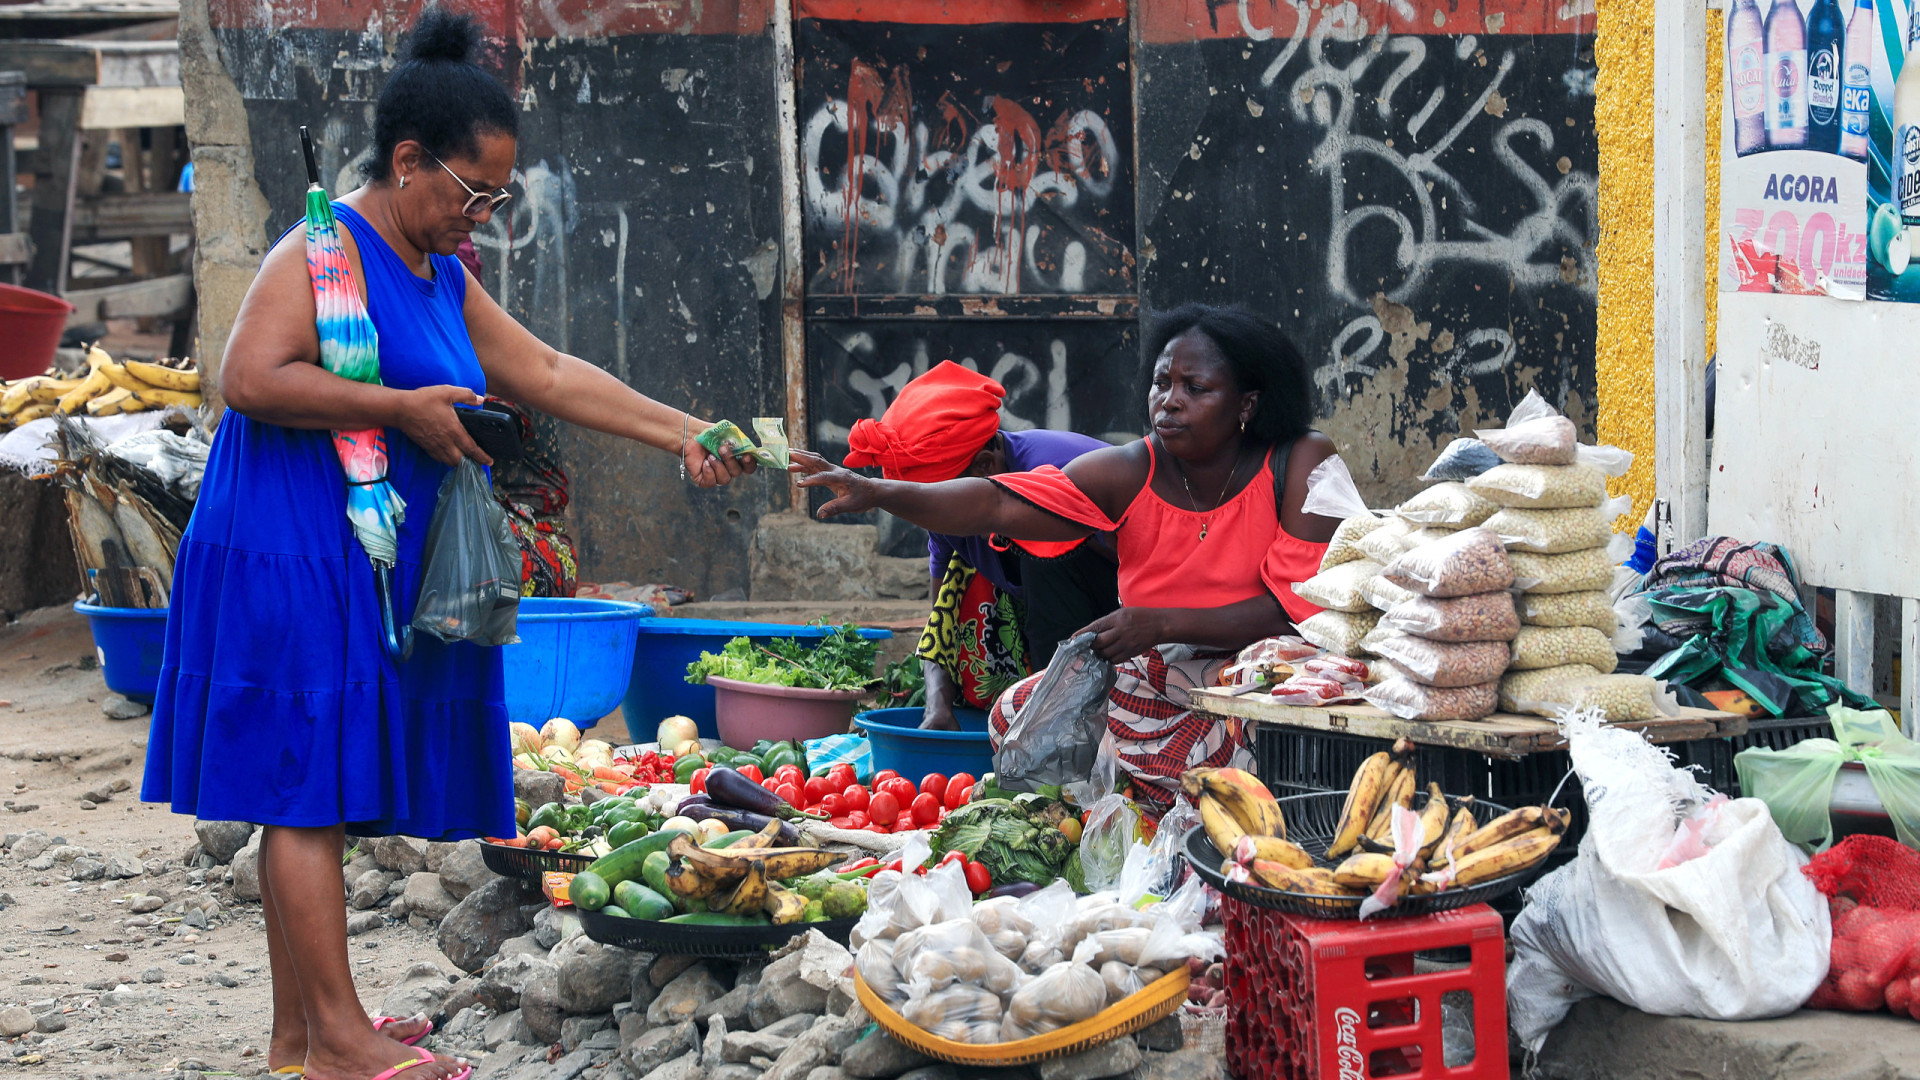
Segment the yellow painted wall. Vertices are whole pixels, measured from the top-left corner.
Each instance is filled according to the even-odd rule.
[[[1618,524],[1629,531],[1640,523],[1654,497],[1653,252],[1653,153],[1650,89],[1653,83],[1653,3],[1630,0],[1604,0],[1597,4],[1596,64],[1598,68],[1596,126],[1600,155],[1601,238],[1596,365],[1599,439],[1636,454],[1633,470],[1613,484],[1613,492],[1633,495],[1634,512]],[[1707,336],[1710,354],[1717,314],[1716,288],[1721,78],[1724,58],[1723,25],[1717,12],[1709,12],[1707,152],[1701,171],[1707,194]]]

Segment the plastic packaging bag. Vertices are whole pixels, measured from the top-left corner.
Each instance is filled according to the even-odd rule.
[[[1384,521],[1366,506],[1344,461],[1336,454],[1321,461],[1309,474],[1302,510],[1306,514],[1337,519],[1341,522],[1329,544],[1320,567],[1323,571],[1360,556],[1354,545],[1359,539],[1379,526]]]
[[[1834,739],[1809,739],[1781,751],[1758,747],[1734,755],[1742,791],[1765,801],[1788,839],[1804,846],[1825,845],[1831,838],[1829,807],[1834,780],[1843,761],[1861,761],[1875,792],[1891,818],[1897,838],[1909,847],[1920,847],[1920,745],[1906,738],[1887,711],[1858,712],[1836,704],[1828,710],[1834,733]]]
[[[1376,627],[1380,618],[1380,612],[1370,610],[1365,612],[1351,613],[1325,611],[1315,614],[1297,625],[1297,630],[1302,638],[1335,654],[1346,656],[1357,656],[1363,651],[1362,642]]]
[[[1509,416],[1507,427],[1500,429],[1475,430],[1475,434],[1506,463],[1564,465],[1575,462],[1578,443],[1578,428],[1545,402],[1536,391],[1531,390]]]
[[[1370,511],[1363,515],[1342,520],[1330,541],[1319,568],[1323,572],[1343,563],[1367,557],[1358,545],[1359,541],[1385,523],[1385,519],[1374,516]]]
[[[1366,600],[1370,607],[1382,612],[1389,611],[1400,604],[1413,599],[1419,595],[1396,584],[1378,575],[1363,582],[1360,590],[1362,598]]]
[[[1511,550],[1508,557],[1515,576],[1515,583],[1529,594],[1559,594],[1607,589],[1612,582],[1615,564],[1605,547],[1595,547],[1552,556]]]
[[[487,475],[475,461],[464,458],[444,478],[426,540],[426,559],[412,627],[447,642],[468,641],[482,645],[504,645],[519,642],[515,629],[520,596],[522,558],[504,512],[493,497]]]
[[[1010,791],[1033,791],[1044,785],[1064,785],[1084,780],[1089,774],[1107,722],[1108,696],[1115,682],[1113,666],[1092,653],[1093,634],[1083,633],[1060,647],[995,749],[994,762],[999,786]]]
[[[1138,906],[1162,901],[1177,888],[1186,866],[1183,850],[1185,836],[1201,819],[1184,795],[1176,796],[1173,807],[1162,816],[1153,839],[1149,844],[1134,843],[1129,849],[1116,885],[1121,903]]]
[[[892,1006],[897,1009],[907,1001],[907,989],[894,964],[896,941],[892,939],[876,939],[864,942],[855,953],[855,965],[864,982]]]
[[[1465,486],[1488,502],[1502,506],[1549,509],[1601,506],[1607,499],[1606,476],[1599,468],[1579,464],[1560,466],[1503,464],[1467,482]]]
[[[1553,627],[1589,626],[1611,637],[1618,625],[1618,617],[1610,595],[1603,591],[1584,591],[1556,594],[1522,595],[1518,602],[1519,618],[1526,625]]]
[[[1585,664],[1604,674],[1613,673],[1619,660],[1613,650],[1611,636],[1590,627],[1544,627],[1523,625],[1512,643],[1512,669],[1527,670],[1556,667],[1571,664]]]
[[[1368,702],[1402,719],[1438,721],[1445,720],[1477,720],[1493,714],[1498,702],[1498,681],[1473,686],[1453,688],[1429,687],[1405,678],[1394,678],[1375,686],[1367,695]]]
[[[985,1044],[1001,1041],[1002,1006],[1000,996],[979,986],[967,984],[958,984],[914,997],[900,1013],[904,1019],[937,1037],[959,1042]]]
[[[1856,833],[1811,860],[1804,873],[1828,898],[1834,921],[1828,975],[1808,1003],[1809,1008],[1873,1011],[1883,1008],[1920,1020],[1920,950],[1913,946],[1920,938],[1920,854],[1886,837]]]
[[[1444,449],[1420,479],[1430,482],[1441,481],[1465,481],[1500,464],[1502,460],[1484,442],[1470,438],[1456,438]]]
[[[1382,564],[1388,563],[1409,548],[1408,538],[1413,530],[1412,524],[1396,516],[1388,519],[1380,526],[1355,541],[1355,547],[1363,557]]]
[[[1455,482],[1446,482],[1431,487],[1401,503],[1395,512],[1404,519],[1415,524],[1456,529],[1480,525],[1499,509],[1495,503],[1471,490],[1468,485]]]
[[[1306,581],[1294,583],[1293,589],[1300,597],[1321,608],[1352,613],[1369,610],[1370,606],[1360,591],[1367,580],[1379,574],[1382,568],[1381,564],[1368,559],[1344,562],[1328,570],[1322,571]]]
[[[1234,663],[1220,674],[1222,685],[1232,686],[1281,682],[1297,673],[1305,661],[1319,655],[1320,648],[1297,637],[1281,636],[1260,640],[1242,649],[1237,655]]]
[[[1500,590],[1451,598],[1414,597],[1388,611],[1381,621],[1379,629],[1414,635],[1436,642],[1509,642],[1518,634],[1521,623],[1512,592]]]
[[[979,986],[997,995],[1013,992],[1023,976],[1016,964],[995,950],[979,927],[968,917],[963,917],[923,927],[902,934],[896,941],[893,956],[895,968],[908,987],[909,995],[915,998],[959,984]]]
[[[1496,682],[1507,669],[1510,654],[1506,642],[1486,641],[1466,643],[1444,643],[1404,634],[1383,635],[1369,646],[1372,650],[1395,664],[1412,679],[1426,686],[1444,688],[1460,688]]]
[[[1782,1015],[1801,1007],[1829,970],[1830,918],[1826,901],[1802,873],[1806,858],[1783,837],[1759,799],[1729,801],[1719,812],[1727,834],[1704,855],[1668,869],[1657,868],[1685,814],[1710,799],[1697,780],[1639,734],[1577,713],[1565,722],[1572,762],[1584,786],[1590,823],[1573,861],[1536,882],[1511,930],[1513,958],[1506,973],[1510,1022],[1520,1041],[1536,1052],[1576,999],[1598,994],[1654,1015],[1740,1020]]]
[[[1051,966],[1016,991],[1009,1002],[1001,1032],[1001,1041],[1013,1041],[1046,1033],[1091,1018],[1105,1008],[1107,991],[1100,973],[1087,965],[1065,961]]]
[[[1497,535],[1511,550],[1539,554],[1559,554],[1606,546],[1613,536],[1612,522],[1631,507],[1631,497],[1622,496],[1597,508],[1541,510],[1512,507],[1503,509],[1488,520],[1485,527]]]
[[[1499,537],[1485,528],[1463,529],[1436,543],[1427,544],[1401,555],[1383,569],[1382,574],[1396,584],[1425,596],[1446,598],[1507,589],[1513,582],[1513,572]]]
[[[1577,464],[1598,468],[1608,478],[1620,478],[1628,472],[1635,458],[1632,452],[1610,445],[1593,445],[1581,444],[1576,449],[1575,460]]]
[[[1501,680],[1500,706],[1507,711],[1557,718],[1573,711],[1594,711],[1610,722],[1642,721],[1679,714],[1677,700],[1661,681],[1642,675],[1604,674],[1587,664],[1572,664],[1550,668],[1511,672]]]
[[[856,925],[849,943],[856,949],[873,940],[892,939],[919,928],[967,917],[972,908],[972,895],[965,882],[964,872],[955,870],[956,864],[945,864],[923,874],[905,874],[895,871],[884,871],[874,875],[869,886],[867,910]],[[899,850],[903,866],[917,866],[924,863],[931,852],[924,839],[916,835]]]

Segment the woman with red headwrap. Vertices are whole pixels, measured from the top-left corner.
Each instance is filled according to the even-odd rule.
[[[931,533],[928,544],[934,606],[915,653],[922,659],[927,688],[924,727],[956,730],[955,705],[988,708],[1008,686],[1049,662],[1058,643],[1081,626],[1119,606],[1113,557],[1090,545],[1058,559],[1038,560],[985,536]],[[1075,432],[1044,430],[1002,431],[999,414],[1006,392],[998,382],[954,363],[944,361],[906,385],[879,420],[861,419],[852,427],[845,464],[851,468],[878,467],[886,480],[924,484],[1065,465],[1107,443]]]
[[[1197,766],[1251,765],[1239,727],[1191,712],[1188,690],[1213,683],[1238,648],[1284,632],[1319,609],[1296,596],[1291,586],[1315,573],[1338,521],[1303,512],[1308,474],[1336,451],[1328,439],[1310,430],[1312,387],[1306,362],[1279,328],[1244,311],[1189,305],[1162,318],[1147,339],[1154,361],[1147,403],[1152,432],[1145,440],[1088,453],[1064,467],[930,484],[902,484],[867,478],[834,467],[815,455],[794,454],[800,485],[829,487],[837,497],[820,509],[821,517],[879,508],[938,533],[990,533],[1032,542],[1076,541],[1096,532],[1116,532],[1121,610],[1087,624],[1097,654],[1116,665],[1116,684],[1110,696],[1108,730],[1137,798],[1156,812],[1170,806],[1182,772]],[[996,740],[1032,685],[1028,681],[1007,692],[993,709]]]

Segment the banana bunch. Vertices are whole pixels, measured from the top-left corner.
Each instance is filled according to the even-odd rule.
[[[132,360],[118,362],[96,345],[87,350],[88,373],[72,380],[50,375],[35,376],[5,384],[0,391],[0,418],[12,427],[58,413],[70,416],[84,408],[90,416],[109,416],[171,406],[192,408],[201,405],[200,375],[190,360],[166,360],[156,363]]]
[[[1388,836],[1391,823],[1391,808],[1396,805],[1411,807],[1416,781],[1412,744],[1401,738],[1390,750],[1376,753],[1363,762],[1352,781],[1334,838],[1327,851],[1328,858],[1340,858],[1357,849],[1364,837],[1379,842]]]
[[[801,921],[807,903],[801,896],[781,886],[779,880],[809,875],[843,860],[843,855],[811,847],[777,848],[771,846],[777,822],[766,831],[719,850],[700,847],[686,837],[677,837],[667,850],[672,859],[667,871],[668,886],[684,898],[704,900],[709,911],[738,915],[766,913],[777,924],[783,925]]]
[[[1194,801],[1210,841],[1224,857],[1257,869],[1258,864],[1267,863],[1302,871],[1313,866],[1313,859],[1302,847],[1286,839],[1286,826],[1282,810],[1268,789],[1254,776],[1237,768],[1193,769],[1181,776],[1182,789]]]

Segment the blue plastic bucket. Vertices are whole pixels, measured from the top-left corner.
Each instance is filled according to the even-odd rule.
[[[517,619],[518,644],[503,646],[505,702],[511,720],[539,727],[550,719],[563,716],[585,730],[619,706],[627,685],[626,674],[632,666],[638,627],[653,614],[651,606],[597,599],[527,597],[521,599]]]
[[[932,772],[950,776],[964,772],[978,778],[993,770],[993,754],[988,735],[988,714],[983,710],[964,708],[953,709],[962,731],[921,730],[918,726],[925,714],[921,707],[876,709],[855,716],[854,725],[868,733],[874,771],[889,769],[915,781]]]
[[[76,602],[73,609],[87,616],[108,689],[136,701],[151,704],[155,696],[163,655],[168,609],[116,608]]]
[[[654,618],[641,621],[622,709],[630,735],[639,743],[651,742],[660,721],[677,714],[694,719],[702,739],[719,739],[713,687],[686,682],[686,668],[704,652],[719,653],[733,637],[745,636],[761,642],[776,638],[821,639],[832,633],[834,628],[808,625],[669,618]],[[892,638],[891,630],[861,629],[860,634],[871,641]]]

